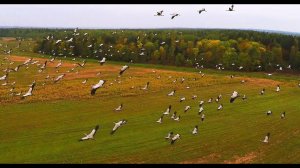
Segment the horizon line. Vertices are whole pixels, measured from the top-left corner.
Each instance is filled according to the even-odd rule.
[[[232,30],[241,30],[260,31],[264,31],[288,33],[296,34],[300,34],[300,32],[290,31],[283,30],[265,29],[246,28],[209,28],[191,27],[157,27],[139,28],[135,28],[127,27],[129,28],[121,27],[116,28],[110,27],[81,27],[77,26],[73,27],[49,27],[31,26],[0,26],[0,29],[7,28],[21,28],[27,29],[25,28],[38,29],[76,29],[74,28],[82,29],[101,30],[110,30],[123,29],[132,30],[141,29],[145,30],[158,29],[213,29]]]

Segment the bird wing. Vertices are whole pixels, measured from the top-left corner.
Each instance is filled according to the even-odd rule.
[[[26,97],[30,95],[30,93],[28,91],[27,93],[22,96],[25,97]]]
[[[232,94],[231,98],[236,98],[238,96],[238,92],[234,91]]]
[[[129,67],[125,65],[125,67],[124,65],[121,69],[121,71],[127,70],[126,69]]]
[[[95,95],[96,91],[98,88],[94,88],[94,86],[91,91],[91,95]]]
[[[121,69],[119,74],[122,75],[124,71],[129,67],[127,66],[123,66]]]
[[[59,81],[62,77],[61,75],[59,76],[55,79],[55,81]]]
[[[27,93],[30,93],[31,94],[33,90],[33,86],[31,87],[30,87]]]
[[[86,136],[81,138],[81,141],[89,139],[89,136],[87,134]]]
[[[125,120],[121,121],[121,125],[128,123],[126,122],[128,121]]]
[[[120,126],[119,122],[117,124],[116,122],[113,128],[112,131],[116,131]]]
[[[177,134],[171,139],[175,141],[177,138],[178,140],[179,135]]]
[[[115,109],[117,111],[121,110],[122,105],[121,107],[121,105],[119,106]]]
[[[106,57],[102,58],[103,59],[99,62],[101,63],[105,62],[106,59],[104,58]]]
[[[1,77],[0,80],[4,80],[6,77],[6,75],[5,75]]]
[[[101,87],[102,87],[105,82],[104,80],[100,80],[98,83],[92,86],[92,90],[96,90]]]
[[[98,82],[97,84],[93,85],[92,88],[93,90],[97,90],[100,86]]]
[[[58,63],[56,67],[56,68],[60,66],[61,66],[62,63]]]
[[[30,87],[28,91],[22,96],[25,97],[26,97],[32,94],[33,88],[34,87]]]
[[[99,83],[98,83],[101,88],[105,82],[105,80],[99,80]]]
[[[83,65],[79,63],[75,63],[81,67],[83,67]]]
[[[93,129],[90,133],[89,135],[88,133],[88,137],[93,137],[96,132],[96,129]]]
[[[171,109],[171,106],[167,108],[167,112],[169,113]]]

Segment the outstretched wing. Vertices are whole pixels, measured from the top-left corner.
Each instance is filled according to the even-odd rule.
[[[98,88],[92,88],[91,93],[91,95],[95,95],[96,91]]]
[[[79,141],[83,141],[89,139],[88,135],[86,135],[86,136],[80,139]]]
[[[97,125],[91,132],[88,136],[93,137],[96,133],[99,128],[99,125]]]
[[[84,63],[83,65],[79,63],[75,63],[78,65],[83,68]]]
[[[104,80],[100,80],[99,83],[96,84],[92,86],[91,93],[91,95],[95,95],[96,92],[98,88],[102,87],[103,85],[106,81]]]
[[[121,75],[130,67],[126,66],[123,66],[121,70],[120,71],[119,75]]]

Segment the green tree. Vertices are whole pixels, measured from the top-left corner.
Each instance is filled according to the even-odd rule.
[[[184,64],[185,59],[183,55],[184,54],[179,53],[176,55],[175,64],[177,66],[185,65]]]

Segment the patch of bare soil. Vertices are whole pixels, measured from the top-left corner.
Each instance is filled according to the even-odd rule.
[[[15,41],[17,39],[13,37],[2,37],[2,40],[6,42],[11,41]]]
[[[20,56],[12,55],[9,57],[11,61],[18,62],[24,62],[30,58],[28,57]],[[75,62],[73,63],[66,62],[62,61],[62,67],[75,67]],[[52,62],[49,62],[47,63],[47,67],[55,67],[58,63],[59,62],[57,59]],[[49,61],[49,59],[43,58],[33,58],[33,61],[39,61],[39,63],[43,63],[47,60]]]
[[[250,152],[252,153],[249,153],[244,156],[235,156],[234,155],[233,160],[228,160],[224,161],[224,163],[229,164],[240,164],[245,163],[243,164],[251,163],[253,160],[254,159],[258,156],[257,155],[255,152]]]
[[[246,78],[248,77],[244,78],[245,77],[241,78],[241,80],[245,80],[247,84],[249,84],[259,86],[275,86],[279,84],[282,84],[282,82],[276,81],[271,79],[255,78]]]

